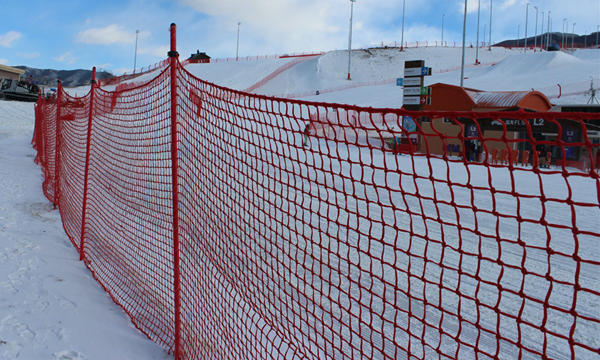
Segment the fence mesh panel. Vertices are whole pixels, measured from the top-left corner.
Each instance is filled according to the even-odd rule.
[[[78,247],[83,225],[85,260],[95,277],[145,334],[183,359],[223,358],[260,359],[538,358],[598,358],[600,345],[599,281],[600,265],[600,180],[596,169],[599,146],[586,133],[597,117],[585,114],[473,113],[410,112],[298,101],[248,94],[201,81],[177,64],[176,85],[178,203],[173,208],[171,126],[171,80],[169,67],[149,83],[112,92],[96,88],[92,109],[87,208],[82,207],[89,97],[58,96],[61,115],[57,126],[57,101],[42,99],[37,103],[34,142],[45,179],[44,192],[54,202],[53,183],[58,167],[59,187],[58,202],[67,234]],[[179,235],[181,318],[175,312],[174,230]],[[553,139],[537,137],[539,126],[558,135]],[[173,229],[173,216],[179,216],[179,229]],[[415,123],[404,121],[405,115],[419,120]],[[456,132],[441,131],[451,123]],[[58,148],[59,167],[54,165]]]

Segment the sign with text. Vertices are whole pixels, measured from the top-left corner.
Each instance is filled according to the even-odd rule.
[[[417,68],[405,68],[404,73],[404,77],[418,77],[431,75],[431,68],[425,67],[421,67]]]
[[[404,82],[404,79],[402,78],[397,78],[396,81],[396,86],[403,86]]]

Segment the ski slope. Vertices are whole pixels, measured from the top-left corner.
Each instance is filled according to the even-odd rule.
[[[0,101],[0,349],[0,359],[166,359],[171,357],[132,327],[125,315],[91,277],[64,233],[58,216],[41,192],[41,170],[33,162],[34,151],[30,145],[33,128],[33,104]],[[343,103],[379,107],[400,107],[403,91],[395,85],[395,77],[401,77],[404,60],[425,59],[427,65],[433,67],[434,75],[426,79],[428,84],[439,82],[458,84],[459,49],[408,49],[403,54],[393,49],[353,51],[352,81],[346,81],[347,52],[331,52],[302,62],[283,72],[256,90],[255,93],[294,97],[306,100]],[[545,92],[554,103],[586,102],[583,93],[589,86],[590,76],[600,86],[600,50],[579,50],[573,53],[522,53],[518,50],[495,49],[479,51],[482,65],[467,67],[465,86],[487,90],[520,90],[533,88]],[[294,59],[243,60],[237,63],[191,64],[186,68],[197,76],[223,86],[244,89],[260,81]],[[519,254],[507,244],[508,262],[518,264],[522,259],[542,274],[546,253]],[[561,177],[543,177],[544,190],[549,197],[564,198],[567,190]],[[585,202],[596,195],[595,184],[573,178],[574,199]],[[577,210],[578,226],[584,229],[595,229],[600,213]],[[600,346],[599,328],[579,326],[576,333],[578,339]],[[414,166],[406,157],[398,164],[427,177],[428,161],[419,158]],[[472,201],[484,208],[489,200],[486,194],[464,194],[458,200],[468,205]],[[537,179],[529,179],[524,173],[519,191],[534,194],[539,191]],[[505,171],[494,169],[493,180],[495,186],[508,189],[510,180]],[[584,239],[582,243],[586,256],[593,258],[600,256],[594,239]],[[585,315],[600,317],[593,299],[582,298],[581,303]],[[570,216],[570,210],[557,205],[551,221],[559,223]],[[429,184],[406,183],[406,188],[431,195],[433,189]],[[457,165],[450,170],[454,175],[453,181],[465,182],[466,166]],[[470,170],[484,186],[488,181],[485,169],[470,165]],[[566,278],[572,269],[570,263],[552,263],[559,272],[557,276]],[[539,203],[522,204],[527,217],[539,216]],[[555,234],[559,241],[552,246],[567,253],[573,250],[560,234]],[[581,277],[588,287],[600,276],[593,268]],[[515,287],[520,274],[508,274],[504,280],[506,287]],[[525,315],[533,322],[538,316],[534,306],[525,305]],[[563,91],[577,94],[556,98],[556,83],[563,84]],[[506,198],[499,202],[506,213],[514,207],[513,200]],[[310,146],[324,152],[332,146],[325,140]],[[557,358],[566,356],[559,343],[550,347]],[[568,291],[557,290],[552,302],[568,297]],[[535,333],[524,334],[529,346],[539,340]],[[561,317],[552,319],[552,328],[562,332]],[[348,158],[368,159],[369,153],[348,153]],[[544,291],[543,284],[529,284],[528,292]],[[544,243],[535,237],[539,229],[523,229],[536,242]],[[497,268],[485,273],[491,282],[498,279]],[[494,233],[484,216],[480,221],[485,232]],[[442,164],[433,164],[438,177],[447,171]],[[138,77],[134,82],[142,82],[156,76],[155,72]],[[435,211],[434,205],[428,204],[419,211],[430,214]],[[514,229],[507,227],[502,229],[507,238],[514,238]],[[69,92],[82,95],[90,91],[86,86]],[[486,293],[491,305],[497,294],[491,289]],[[457,274],[446,273],[447,281],[455,283]],[[415,243],[416,251],[425,251],[425,243]],[[467,316],[473,316],[473,308],[463,304]],[[421,271],[424,264],[413,264],[413,271]],[[468,59],[474,59],[474,49],[467,49]],[[467,221],[475,221],[477,215],[466,214]],[[446,260],[449,264],[457,261],[451,253]],[[433,246],[428,251],[439,255],[440,249]],[[320,179],[316,179],[306,187],[317,186]],[[408,201],[407,206],[419,208],[419,204]],[[511,333],[514,329],[509,326],[502,330]],[[583,354],[582,358],[594,358],[592,354]],[[449,189],[436,189],[442,195]],[[345,184],[334,184],[342,191]],[[319,89],[322,95],[313,95]],[[299,157],[298,162],[309,161]],[[490,252],[500,250],[491,247]]]

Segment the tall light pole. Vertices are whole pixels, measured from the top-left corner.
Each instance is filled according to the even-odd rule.
[[[534,53],[537,49],[537,39],[538,21],[538,7],[536,6],[534,6],[536,13],[536,18],[535,29],[534,34],[535,32],[534,39]]]
[[[596,47],[600,46],[599,45],[599,41],[598,43],[599,37],[600,36],[598,36],[600,32],[600,25],[597,25],[597,30],[596,43]]]
[[[491,46],[492,22],[492,7],[493,5],[492,0],[490,0],[490,14],[489,31],[489,38],[488,47],[488,51],[491,51]]]
[[[528,8],[530,4],[528,3],[527,2],[526,9],[526,14],[525,29],[524,52],[528,51],[527,50],[527,39],[528,21]]]
[[[574,41],[575,35],[574,31],[576,23],[574,22],[572,25],[573,28],[572,33],[572,49],[574,49]]]
[[[236,54],[236,61],[238,61],[239,57],[239,42],[240,28],[241,22],[238,22],[237,25],[237,37]]]
[[[547,25],[547,32],[548,34],[546,38],[546,50],[549,47],[552,40],[551,39],[551,29],[550,25],[551,19],[550,14],[551,16],[551,12],[549,9],[547,16],[548,16]]]
[[[541,11],[541,17],[542,21],[541,26],[541,38],[540,40],[541,50],[539,51],[543,50],[544,46],[545,38],[545,34],[543,33],[544,29],[544,11]]]
[[[404,47],[404,32],[405,14],[405,4],[406,0],[403,0],[403,4],[402,19],[401,38],[401,46],[400,50],[402,51]]]
[[[135,45],[134,62],[134,68],[133,72],[135,75],[137,64],[137,56],[138,38],[139,30],[136,30],[136,38]]]
[[[479,37],[480,19],[480,4],[481,0],[478,0],[478,7],[477,26],[476,47],[476,56],[475,63],[476,65],[480,63],[478,59],[479,49]]]
[[[444,22],[445,14],[442,15],[442,20],[441,37],[441,45],[443,48],[444,44]]]
[[[567,18],[563,18],[563,26],[562,31],[561,44],[562,44],[561,48],[565,48],[565,31],[566,33],[565,27],[569,27],[568,26]],[[567,25],[564,24],[566,23]]]
[[[347,80],[351,80],[350,70],[351,66],[351,52],[352,32],[353,11],[353,5],[356,0],[350,0],[351,6],[351,10],[349,24],[349,31],[348,52],[348,69]]]
[[[465,45],[466,27],[467,7],[467,0],[464,0],[464,15],[463,24],[462,45],[462,54],[461,67],[461,71],[460,86],[463,87],[464,79],[464,73],[465,53]]]

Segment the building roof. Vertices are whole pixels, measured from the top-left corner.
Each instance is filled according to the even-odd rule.
[[[20,69],[4,65],[0,64],[0,70],[3,71],[14,73],[19,75],[23,75],[25,72],[25,70]]]
[[[432,90],[431,95],[431,104],[423,107],[424,110],[471,111],[488,111],[509,110],[521,109],[535,111],[548,111],[552,106],[549,100],[543,93],[536,91],[486,91],[446,84],[438,83],[431,85]]]

